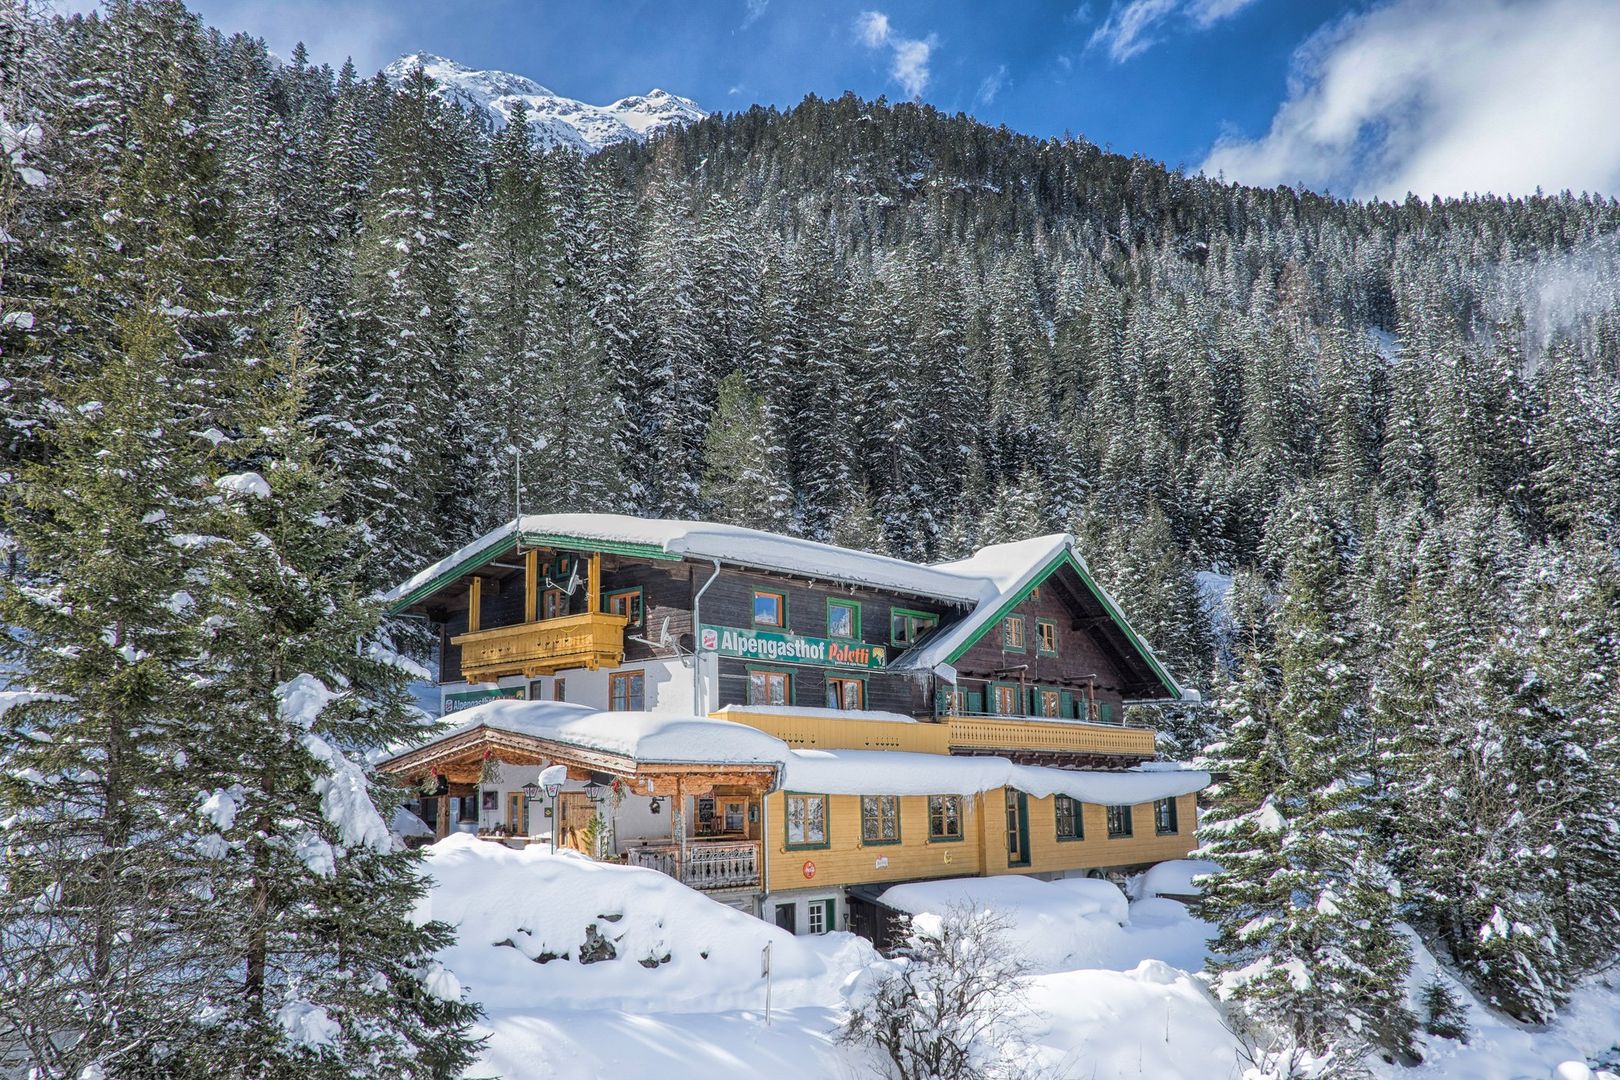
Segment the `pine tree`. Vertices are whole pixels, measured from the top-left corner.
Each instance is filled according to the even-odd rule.
[[[715,420],[710,427],[705,441],[703,481],[701,495],[705,515],[717,521],[775,532],[785,532],[792,508],[791,493],[782,469],[784,455],[767,416],[762,399],[750,389],[744,375],[738,371],[721,381]]]
[[[190,751],[193,766],[210,776],[196,812],[205,834],[197,846],[213,873],[210,904],[235,930],[216,944],[224,976],[210,989],[214,1007],[170,1063],[172,1074],[266,1076],[452,1075],[471,1063],[474,1048],[465,1032],[475,1010],[438,976],[432,953],[454,939],[450,927],[413,922],[412,911],[425,889],[418,853],[406,851],[385,824],[398,796],[359,765],[370,754],[419,735],[422,717],[410,702],[406,682],[425,673],[396,657],[352,553],[364,547],[336,518],[342,490],[304,416],[312,373],[295,350],[247,368],[234,396],[237,438],[219,446],[211,534],[198,611],[207,627],[206,683],[215,723]]]

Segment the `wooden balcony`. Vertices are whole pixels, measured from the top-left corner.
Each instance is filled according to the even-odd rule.
[[[691,840],[686,845],[684,863],[679,845],[650,845],[626,848],[628,864],[657,870],[680,881],[693,889],[712,890],[758,887],[760,883],[760,843],[756,841],[713,841]]]
[[[597,612],[567,616],[476,631],[451,638],[453,644],[461,648],[461,675],[467,682],[488,682],[507,675],[535,676],[548,675],[564,669],[614,667],[622,662],[624,650],[624,631],[629,619],[625,616]]]
[[[1012,716],[960,716],[949,718],[949,745],[953,753],[993,753],[1042,752],[1081,755],[1114,755],[1150,759],[1155,755],[1156,735],[1152,729],[1082,722],[1045,720],[1039,718]]]

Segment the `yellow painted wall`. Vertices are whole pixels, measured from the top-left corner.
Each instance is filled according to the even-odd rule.
[[[767,796],[768,833],[765,840],[771,891],[784,891],[822,885],[832,886],[932,877],[972,876],[981,873],[976,800],[964,799],[964,839],[929,843],[926,796],[900,796],[900,844],[862,845],[859,795],[830,795],[828,808],[829,846],[821,849],[787,848],[785,833],[785,795],[781,791]],[[805,861],[814,861],[817,874],[809,880],[802,874]],[[888,858],[888,867],[880,869],[874,865],[879,858]]]
[[[787,848],[785,836],[785,794],[780,792],[767,796],[768,831],[765,837],[771,891],[776,892],[820,886],[839,886],[923,878],[1015,873],[1027,874],[1148,863],[1184,857],[1195,847],[1196,797],[1188,794],[1178,799],[1178,834],[1160,837],[1154,834],[1152,803],[1134,806],[1132,838],[1108,839],[1104,806],[1082,804],[1084,840],[1057,841],[1054,799],[1028,798],[1031,859],[1029,866],[1007,866],[1004,792],[999,789],[964,801],[964,840],[957,842],[928,842],[926,796],[900,796],[901,843],[864,846],[861,841],[859,796],[839,795],[829,796],[829,845],[818,849]],[[805,878],[802,865],[808,860],[816,864],[815,878]],[[874,865],[880,857],[888,860],[886,868]]]

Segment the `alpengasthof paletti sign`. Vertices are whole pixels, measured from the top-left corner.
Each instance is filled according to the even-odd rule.
[[[886,663],[886,650],[883,646],[759,630],[709,625],[701,626],[700,650],[740,658],[775,662],[863,668],[883,668]]]

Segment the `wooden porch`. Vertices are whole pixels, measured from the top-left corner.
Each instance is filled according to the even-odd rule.
[[[775,784],[775,768],[768,765],[654,764],[490,726],[481,726],[382,763],[379,771],[418,791],[440,790],[435,836],[442,839],[456,827],[450,819],[451,798],[481,793],[486,761],[537,769],[558,763],[567,767],[569,780],[596,785],[601,793],[594,801],[583,791],[562,791],[550,804],[549,826],[543,830],[531,823],[527,834],[504,828],[480,833],[481,838],[515,847],[536,843],[579,850],[594,857],[658,870],[696,889],[716,891],[759,888],[762,881],[763,799]],[[642,803],[643,823],[657,821],[660,834],[621,841],[617,851],[587,850],[585,824],[600,814],[615,823],[620,805]],[[506,820],[527,821],[515,806]],[[526,798],[510,792],[514,801]]]

